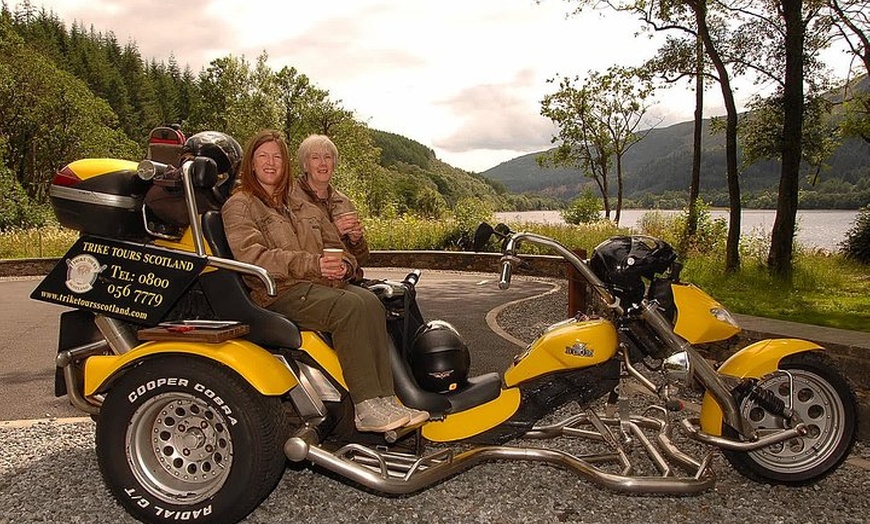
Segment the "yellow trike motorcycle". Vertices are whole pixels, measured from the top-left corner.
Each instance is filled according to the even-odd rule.
[[[234,180],[226,159],[238,146],[220,133],[200,133],[178,143],[182,158],[138,163],[111,159],[80,159],[57,173],[49,194],[60,222],[83,235],[33,293],[31,298],[68,306],[60,321],[56,391],[96,420],[96,449],[101,473],[112,494],[132,516],[146,522],[237,522],[267,498],[285,472],[286,461],[319,466],[355,485],[386,494],[414,493],[486,460],[539,461],[564,467],[603,487],[625,493],[687,495],[712,488],[711,451],[698,458],[683,450],[718,448],[740,473],[763,482],[809,484],[834,471],[847,457],[857,432],[855,395],[818,345],[797,339],[764,340],[745,347],[716,368],[698,353],[696,345],[729,339],[740,330],[727,310],[696,286],[682,282],[676,252],[664,241],[641,235],[615,237],[597,246],[586,261],[551,238],[482,224],[474,236],[478,249],[494,240],[502,248],[500,286],[507,289],[525,243],[547,247],[570,263],[590,286],[589,310],[550,326],[502,372],[468,377],[470,350],[449,323],[424,319],[416,303],[417,270],[401,281],[379,280],[362,283],[381,299],[387,310],[396,393],[404,404],[432,414],[426,423],[381,434],[356,432],[353,422],[353,406],[329,334],[301,330],[289,319],[252,303],[241,275],[256,276],[274,293],[275,283],[264,269],[233,260],[224,235],[218,207]],[[157,187],[182,205],[182,221],[164,221],[144,200]],[[697,418],[681,410],[683,392],[704,392]],[[640,409],[629,393],[643,389]],[[569,451],[555,445],[571,441]]]

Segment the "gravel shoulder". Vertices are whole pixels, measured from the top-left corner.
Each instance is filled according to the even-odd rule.
[[[700,522],[737,523],[865,523],[870,512],[870,470],[848,463],[814,487],[794,488],[753,483],[734,473],[717,453],[712,463],[719,482],[713,490],[691,497],[629,496],[614,494],[564,470],[549,466],[517,462],[500,462],[481,465],[420,493],[401,497],[386,497],[372,494],[311,468],[288,468],[275,492],[244,522],[263,524],[285,523],[364,522],[403,523],[409,522],[446,523],[543,523],[566,522],[602,523],[623,522],[691,523]],[[75,423],[41,423],[25,428],[0,428],[0,523],[135,523],[111,497],[101,481],[93,448],[94,424],[88,420]],[[860,444],[853,450],[853,457],[869,461],[868,449]]]

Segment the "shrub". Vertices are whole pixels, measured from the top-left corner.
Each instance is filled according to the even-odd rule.
[[[4,194],[0,202],[0,231],[7,231],[19,228],[25,228],[44,225],[44,214],[28,195],[11,170],[6,166],[4,160],[5,142],[0,136],[0,187],[4,187]]]
[[[576,225],[592,223],[601,220],[602,205],[599,197],[594,194],[591,189],[587,188],[580,196],[572,201],[568,208],[564,210],[560,213],[565,222]]]
[[[696,253],[712,253],[721,252],[724,248],[727,236],[728,225],[725,218],[712,218],[708,204],[699,201],[697,208],[698,219],[696,233],[690,238],[686,236],[686,227],[690,213],[687,208],[676,214],[667,214],[661,211],[652,211],[644,214],[638,223],[639,229],[645,234],[657,237],[668,242],[681,251],[682,256],[686,257]]]
[[[859,212],[853,225],[841,246],[841,250],[845,257],[859,262],[865,264],[870,264],[870,207],[864,207]]]

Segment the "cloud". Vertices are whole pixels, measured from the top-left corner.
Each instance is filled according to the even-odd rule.
[[[526,151],[551,148],[550,140],[556,130],[550,120],[540,116],[540,102],[534,73],[528,69],[517,73],[513,81],[503,84],[480,84],[463,89],[453,96],[442,101],[441,105],[445,106],[461,121],[461,125],[450,134],[434,140],[434,146],[454,154],[480,149],[495,151]]]

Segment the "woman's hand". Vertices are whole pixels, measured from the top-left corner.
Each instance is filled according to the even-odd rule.
[[[334,223],[339,232],[340,236],[347,236],[353,244],[357,243],[362,239],[363,233],[363,227],[356,212],[349,212],[338,215],[335,220]]]
[[[342,259],[335,257],[327,257],[321,256],[319,260],[322,277],[332,280],[340,280],[344,279],[348,271],[348,264]]]

